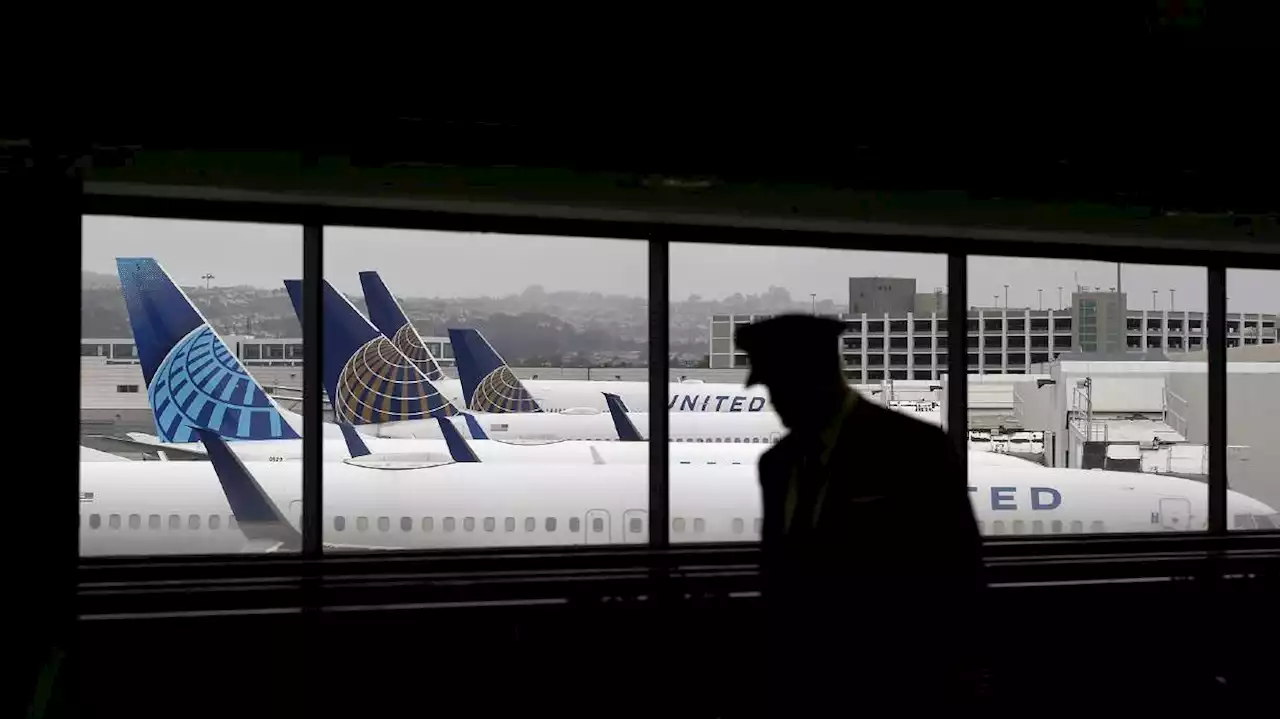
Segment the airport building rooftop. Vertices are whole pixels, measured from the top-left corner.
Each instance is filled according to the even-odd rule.
[[[1119,355],[1151,352],[1172,355],[1204,351],[1207,332],[1205,313],[1196,311],[1132,309],[1119,312],[1126,294],[1115,292],[1074,292],[1070,309],[971,307],[965,318],[968,371],[975,374],[1026,374],[1068,352],[1106,352]],[[871,383],[887,380],[937,380],[946,368],[948,334],[946,312],[917,313],[913,310],[934,296],[903,292],[903,304],[910,295],[912,303],[897,313],[846,313],[839,316],[846,328],[839,341],[847,378],[852,382]],[[726,314],[710,316],[709,356],[711,368],[747,368],[747,355],[735,345],[734,334],[739,327],[771,316],[758,314]],[[1228,313],[1227,317],[1228,347],[1277,345],[1277,313]]]

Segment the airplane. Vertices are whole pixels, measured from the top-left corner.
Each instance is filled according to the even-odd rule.
[[[129,438],[99,437],[100,441],[130,452],[163,452],[171,459],[205,459],[207,453],[192,433],[196,423],[217,420],[220,435],[231,441],[235,452],[245,460],[287,461],[301,459],[301,418],[278,407],[155,260],[148,258],[118,258],[117,265],[156,423],[156,435],[130,433]],[[573,438],[607,443],[618,440],[617,429],[609,415],[461,415],[389,340],[385,339],[346,299],[326,284],[326,331],[330,337],[326,360],[333,360],[335,342],[345,361],[360,352],[397,364],[407,381],[395,383],[395,401],[382,397],[384,405],[419,410],[407,416],[425,421],[401,420],[402,414],[386,418],[400,420],[391,425],[364,425],[360,430],[376,436],[369,439],[373,453],[401,452],[446,454],[440,428],[431,418],[449,415],[473,439],[492,437],[497,442],[550,443]],[[773,413],[719,414],[713,423],[694,414],[674,415],[672,440],[760,444],[778,439],[782,429]],[[337,460],[349,457],[338,425],[324,423],[324,458]],[[246,399],[259,414],[245,433],[240,422],[226,421],[237,409],[219,409],[217,402]],[[343,369],[352,382],[351,362],[326,362],[326,389],[338,394],[337,381]],[[635,460],[610,455],[610,461],[648,461],[644,449],[622,450]],[[523,461],[552,461],[564,451],[526,456]],[[594,461],[587,447],[576,447],[571,456],[583,462]],[[413,438],[433,441],[421,444],[394,444]],[[278,425],[280,433],[262,431]],[[647,417],[636,420],[647,429]],[[496,445],[486,456],[502,451]]]
[[[601,409],[597,395],[601,393],[617,394],[634,411],[643,413],[651,410],[647,382],[572,380],[520,380],[478,329],[450,328],[448,332],[462,388],[461,395],[468,398],[467,407],[476,412],[505,413],[553,412],[571,414],[591,414]],[[772,414],[772,407],[765,387],[723,383],[705,383],[700,380],[684,380],[669,385],[670,399],[666,410],[672,413],[714,413],[718,414],[759,413]],[[885,404],[890,408],[930,424],[942,426],[942,415],[937,403],[892,401]],[[871,389],[869,385],[851,386],[855,391]],[[864,390],[863,398],[873,401]]]
[[[529,465],[454,462],[392,471],[361,466],[354,459],[326,465],[322,540],[327,549],[387,550],[646,543],[648,538],[648,471],[643,465]],[[81,464],[80,550],[82,555],[228,553],[295,551],[300,544],[301,482],[297,469],[276,462],[243,463],[214,431],[196,428],[211,462],[134,463],[129,469],[111,461]],[[1194,531],[1206,528],[1207,498],[1204,483],[1174,477],[1089,470],[1026,470],[1018,466],[971,466],[969,493],[981,531],[990,535]],[[760,494],[754,468],[738,465],[672,465],[669,476],[672,542],[758,541],[761,527]],[[1226,505],[1236,527],[1280,529],[1280,516],[1270,506],[1229,490]],[[905,515],[897,520],[910,529],[914,518]]]
[[[626,381],[564,380],[520,380],[478,330],[449,328],[448,332],[464,396],[469,398],[468,407],[477,412],[501,413],[578,410],[587,409],[604,410],[600,398],[602,391],[617,394],[637,412],[649,411],[649,382]],[[686,381],[670,383],[668,409],[672,412],[718,412],[731,413],[772,411],[766,391],[760,386],[746,387],[739,384]]]
[[[336,422],[352,424],[363,433],[377,437],[407,439],[441,439],[439,425],[430,420],[440,416],[456,416],[462,412],[448,401],[429,379],[357,310],[351,302],[327,282],[323,282],[322,299],[325,345],[322,358],[323,387],[333,401]],[[608,413],[532,412],[501,414],[470,412],[489,439],[519,442],[548,442],[567,439],[617,440],[616,428]],[[722,443],[771,443],[781,437],[782,425],[773,412],[672,413],[671,440]],[[285,280],[296,308],[300,305],[301,281]],[[635,413],[636,424],[647,430],[647,414]],[[617,383],[601,383],[608,391]]]

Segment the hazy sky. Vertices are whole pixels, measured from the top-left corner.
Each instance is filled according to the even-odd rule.
[[[509,294],[539,283],[549,290],[577,290],[642,296],[647,290],[647,254],[645,244],[635,241],[330,227],[326,229],[325,276],[344,292],[359,293],[358,270],[377,269],[396,294],[403,296],[464,296]],[[92,216],[84,218],[83,265],[86,270],[114,274],[116,256],[153,256],[183,285],[201,284],[204,273],[214,274],[212,284],[281,287],[281,280],[301,275],[301,227],[291,226]],[[681,300],[694,293],[709,298],[764,292],[771,284],[787,288],[798,301],[812,294],[846,304],[848,276],[915,277],[921,293],[946,284],[946,262],[943,256],[783,247],[751,247],[685,244],[671,247],[671,296]],[[970,305],[1004,305],[1004,284],[1008,284],[1008,306],[1038,307],[1037,288],[1043,289],[1044,308],[1056,305],[1060,285],[1066,303],[1075,284],[1106,289],[1115,286],[1115,263],[1011,258],[972,258],[969,273]],[[1131,308],[1152,308],[1152,289],[1157,289],[1156,308],[1168,308],[1173,287],[1175,309],[1205,310],[1206,275],[1204,268],[1124,265],[1122,280]],[[1280,312],[1280,272],[1235,270],[1228,274],[1231,311]]]

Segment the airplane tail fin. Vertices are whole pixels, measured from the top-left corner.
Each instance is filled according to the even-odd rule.
[[[459,412],[404,354],[363,317],[350,301],[325,280],[322,292],[322,322],[323,326],[322,369],[324,388],[330,399],[337,422],[360,425],[452,416]],[[301,322],[301,280],[284,280]]]
[[[476,329],[448,329],[465,398],[471,410],[482,412],[504,413],[543,412],[534,398],[484,337]]]
[[[167,443],[196,442],[196,428],[210,428],[227,439],[244,440],[295,439],[301,435],[285,420],[278,406],[246,370],[177,284],[153,258],[117,258],[117,269],[159,439]]]
[[[301,547],[301,535],[290,523],[237,456],[230,449],[223,438],[213,431],[198,427],[195,432],[204,444],[212,465],[240,529],[250,542],[269,542],[271,547],[298,551]]]
[[[644,438],[627,415],[625,406],[619,395],[605,392],[604,395],[619,437],[619,441],[644,441]]]
[[[437,418],[443,436],[451,456],[455,462],[479,462],[480,460],[454,425],[450,419],[444,418]]]
[[[376,271],[361,271],[359,275],[370,319],[373,325],[419,368],[430,381],[437,381],[447,378],[437,361],[423,343],[418,333]]]
[[[370,450],[352,424],[343,422],[339,426],[351,457],[361,457],[371,454]]]

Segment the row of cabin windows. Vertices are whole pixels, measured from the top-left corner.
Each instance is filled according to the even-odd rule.
[[[171,530],[179,530],[184,528],[183,516],[176,514],[169,514],[167,521],[167,528]],[[185,528],[191,530],[200,530],[202,525],[202,516],[197,514],[191,514],[186,517]],[[213,514],[207,517],[203,526],[211,530],[216,530],[223,527],[221,515]],[[152,514],[147,517],[147,530],[158,530],[162,528],[162,514]],[[142,529],[142,516],[138,514],[130,514],[127,518],[128,529],[137,530]],[[122,525],[122,515],[113,513],[107,516],[107,527],[111,529],[120,529]],[[88,515],[88,525],[90,529],[99,529],[102,525],[102,515],[96,513]],[[236,529],[237,525],[234,515],[228,515],[225,528],[230,529]],[[83,514],[80,520],[83,524]]]
[[[672,531],[677,534],[689,531],[696,534],[706,533],[706,520],[702,518],[687,519],[683,517],[674,517],[672,521]],[[732,518],[731,523],[732,534],[739,535],[744,533],[746,524],[744,518]],[[755,534],[760,535],[762,528],[762,519],[758,517],[753,520],[753,527]]]
[[[1013,520],[1011,531],[1006,531],[1009,524],[1002,520],[995,520],[992,524],[992,535],[1000,535],[1009,534],[1018,535],[1027,534],[1027,523],[1023,520]],[[1084,533],[1084,523],[1079,520],[1070,521],[1069,525],[1060,520],[1052,520],[1049,524],[1050,533],[1058,534],[1063,533],[1080,534]],[[1046,525],[1043,520],[1033,520],[1031,524],[1030,534],[1045,534]],[[1089,526],[1089,533],[1105,533],[1105,524],[1101,521],[1092,521]],[[982,535],[987,535],[984,521],[978,521],[978,527]]]
[[[499,518],[483,516],[478,524],[476,517],[462,517],[461,531],[474,532],[479,525],[486,532],[496,532]],[[443,532],[454,532],[458,530],[458,518],[446,515],[439,523]],[[401,532],[413,532],[416,523],[413,517],[402,516],[397,523]],[[422,517],[419,524],[422,532],[429,533],[436,531],[436,517]],[[375,517],[376,530],[382,532],[390,532],[392,524],[390,516]],[[539,520],[534,517],[524,517],[521,524],[524,532],[538,532]],[[604,533],[606,529],[603,517],[591,517],[589,524],[591,533]],[[354,520],[354,531],[363,532],[370,530],[370,517],[356,516]],[[545,532],[556,532],[560,524],[557,517],[545,517],[541,523]],[[516,517],[504,517],[502,521],[502,532],[517,532],[518,521]],[[346,516],[333,516],[333,529],[339,532],[348,531],[348,522]],[[582,518],[572,516],[568,521],[568,532],[577,533],[582,530]],[[631,523],[638,526],[630,531],[638,533],[643,531],[643,520],[632,517]]]

